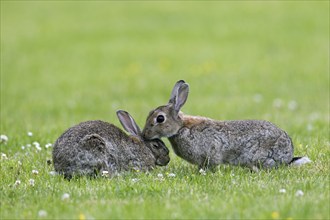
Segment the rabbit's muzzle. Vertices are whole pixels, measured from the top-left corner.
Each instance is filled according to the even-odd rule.
[[[169,163],[170,159],[169,154],[169,150],[161,140],[158,140],[161,147],[156,150],[157,153],[154,153],[154,155],[156,159],[155,164],[159,166],[165,166]]]
[[[147,146],[151,152],[155,161],[155,165],[161,166],[165,166],[169,163],[170,159],[169,154],[169,149],[168,149],[163,141],[159,139],[155,139],[153,140],[148,140],[150,141],[145,140],[145,141],[147,144]]]
[[[160,135],[157,134],[152,132],[152,130],[150,130],[144,129],[142,134],[144,138],[148,140],[160,138]]]
[[[169,155],[165,156],[163,156],[156,159],[156,163],[155,164],[159,166],[165,166],[169,163],[170,159]]]

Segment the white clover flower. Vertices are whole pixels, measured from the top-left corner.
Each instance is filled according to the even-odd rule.
[[[201,168],[199,171],[200,174],[202,175],[206,175],[206,171]]]
[[[5,135],[1,134],[0,137],[0,143],[4,142],[5,143],[8,141],[8,137]]]
[[[295,100],[291,100],[288,104],[288,109],[291,111],[293,111],[297,109],[298,108],[298,104]]]
[[[283,101],[280,99],[278,98],[274,100],[273,103],[273,107],[277,108],[281,108],[283,105]]]
[[[52,146],[52,144],[51,143],[47,143],[45,146],[45,148],[53,147]]]
[[[35,184],[35,180],[33,179],[29,179],[29,184],[30,186],[34,186]]]
[[[28,144],[26,145],[28,148],[32,146],[31,144]]]
[[[174,177],[177,176],[173,173],[170,173],[169,172],[168,177]]]
[[[33,136],[33,133],[29,131],[28,133],[27,131],[27,135],[31,137]]]
[[[286,189],[282,188],[284,189],[281,189],[280,188],[279,193],[284,193],[282,194],[286,193]]]
[[[17,186],[21,184],[21,181],[20,180],[16,180],[14,186]]]
[[[100,176],[108,177],[109,176],[109,172],[107,171],[102,171],[102,175]]]
[[[38,212],[38,216],[41,217],[46,217],[47,216],[47,212],[44,210],[39,210]]]
[[[55,176],[57,174],[56,171],[51,171],[48,173],[52,176]]]
[[[37,175],[39,174],[38,170],[32,170],[32,174]]]
[[[160,174],[157,174],[157,176],[156,180],[163,181],[164,181],[164,175],[162,173],[158,173]]]
[[[62,201],[66,201],[69,200],[70,196],[68,193],[64,193],[61,198]]]
[[[297,190],[295,194],[295,196],[300,197],[304,195],[304,194],[302,190]]]
[[[6,154],[2,153],[1,154],[1,159],[3,160],[7,160],[8,158]]]
[[[25,146],[21,146],[21,149],[24,150],[25,148]]]
[[[43,149],[39,146],[41,145],[37,142],[33,142],[33,144],[39,152],[40,151]]]
[[[134,183],[138,182],[140,180],[137,178],[133,178],[131,181]]]

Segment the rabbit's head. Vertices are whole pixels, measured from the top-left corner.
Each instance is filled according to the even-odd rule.
[[[142,134],[140,129],[133,118],[132,117],[128,112],[122,110],[118,110],[117,113],[118,118],[125,130],[137,139],[142,143],[141,146],[145,146],[149,148],[153,155],[155,159],[155,165],[161,166],[165,166],[169,163],[170,159],[169,155],[169,151],[163,141],[159,139],[155,139],[147,140],[142,137]]]
[[[164,137],[170,137],[176,134],[181,127],[182,127],[183,123],[182,119],[179,114],[181,108],[185,103],[187,99],[189,91],[189,85],[182,80],[179,80],[175,85],[172,91],[169,101],[167,105],[160,106],[150,112],[147,118],[145,126],[142,135],[147,139],[152,139]]]

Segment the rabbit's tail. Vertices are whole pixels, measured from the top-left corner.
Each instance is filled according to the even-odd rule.
[[[300,166],[305,164],[313,162],[307,157],[293,157],[293,158],[289,164],[293,166]]]

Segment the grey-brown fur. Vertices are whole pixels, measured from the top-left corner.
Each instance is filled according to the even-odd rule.
[[[126,111],[118,111],[117,114],[119,119],[123,126],[131,135],[128,135],[120,129],[114,125],[100,120],[90,121],[83,122],[70,128],[61,135],[55,142],[53,152],[53,162],[56,171],[65,175],[65,177],[70,178],[74,175],[94,175],[103,171],[108,171],[111,175],[115,173],[132,169],[145,170],[150,170],[156,165],[162,166],[167,165],[170,159],[168,150],[165,145],[160,139],[150,140],[143,140],[140,130],[131,116]]]
[[[186,101],[189,91],[189,86],[182,79],[175,84],[168,104],[157,108],[149,113],[143,133],[144,137],[148,139],[166,137],[168,137],[175,153],[180,157],[193,164],[197,165],[201,168],[213,167],[220,164],[228,164],[245,166],[254,170],[258,167],[271,168],[276,167],[281,164],[289,164],[293,159],[293,154],[294,148],[291,140],[287,133],[268,121],[253,120],[233,121],[218,121],[203,117],[186,115],[179,111]]]

